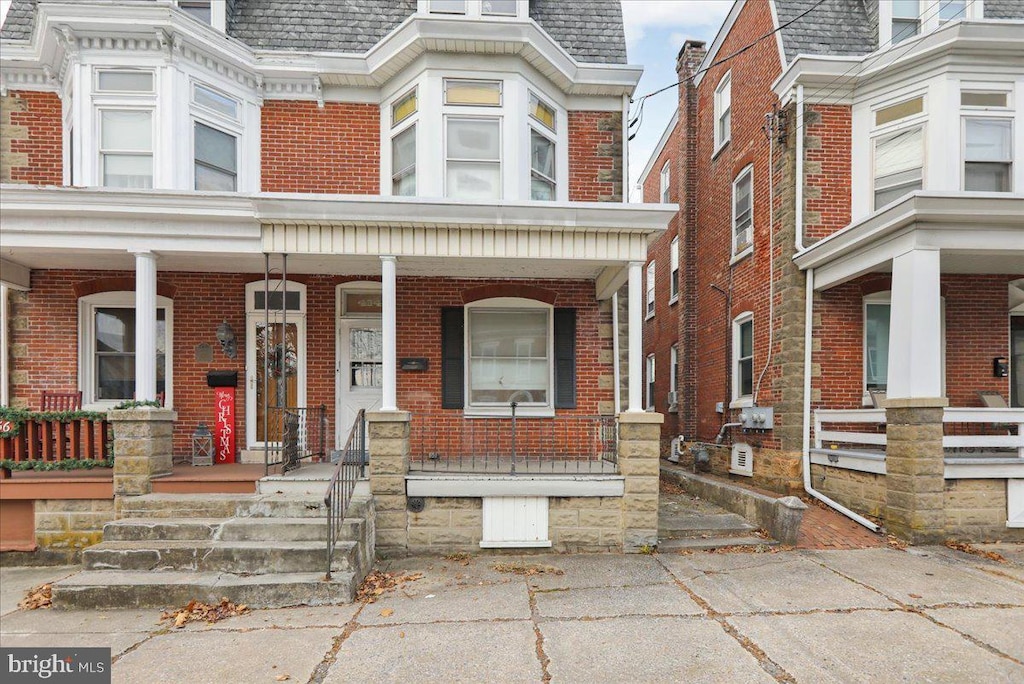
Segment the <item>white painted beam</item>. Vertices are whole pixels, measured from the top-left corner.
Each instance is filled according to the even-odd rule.
[[[30,268],[0,257],[0,283],[12,289],[25,290],[30,290]]]
[[[596,289],[596,299],[600,301],[610,299],[626,282],[628,278],[628,270],[620,265],[605,267],[595,281]]]

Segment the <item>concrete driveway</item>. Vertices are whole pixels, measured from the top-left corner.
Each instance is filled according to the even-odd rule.
[[[380,565],[390,572],[424,574],[373,603],[341,607],[267,610],[173,631],[158,623],[159,611],[72,612],[11,610],[12,597],[33,582],[67,574],[67,569],[4,569],[0,575],[4,601],[0,637],[3,646],[111,646],[114,682],[415,682],[483,681],[626,682],[871,681],[1024,682],[1024,570],[1019,549],[1005,549],[1017,559],[1002,564],[943,548],[918,547],[905,551],[884,548],[859,550],[633,556],[594,555],[488,556],[465,561],[415,557]],[[511,568],[536,574],[513,575]]]

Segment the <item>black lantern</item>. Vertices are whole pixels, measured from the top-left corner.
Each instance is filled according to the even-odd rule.
[[[191,436],[191,460],[193,466],[212,466],[214,462],[214,437],[205,423],[200,423]]]

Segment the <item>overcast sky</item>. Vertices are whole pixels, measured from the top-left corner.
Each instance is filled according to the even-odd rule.
[[[675,58],[684,41],[692,38],[710,42],[728,11],[733,0],[622,0],[629,63],[644,66],[644,74],[635,93],[637,97],[675,82]],[[644,166],[673,112],[677,99],[677,91],[671,90],[649,99],[645,107],[643,120],[629,149],[630,183],[632,188],[638,180]],[[10,0],[0,0],[0,24],[10,4]]]

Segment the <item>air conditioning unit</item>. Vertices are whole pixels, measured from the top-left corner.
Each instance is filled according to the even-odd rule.
[[[744,443],[735,443],[732,448],[729,472],[735,474],[751,477],[753,473],[753,451],[751,445]]]
[[[677,406],[677,391],[669,391],[667,394],[667,402],[670,410]]]

